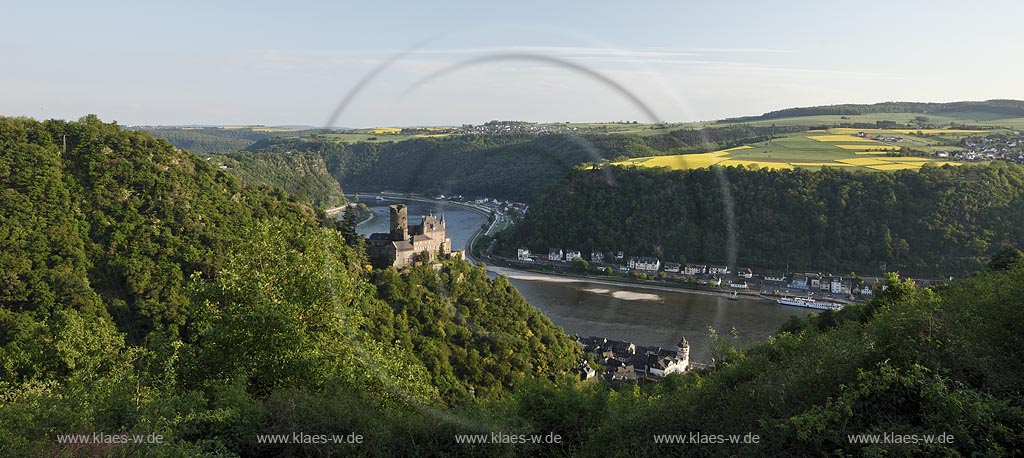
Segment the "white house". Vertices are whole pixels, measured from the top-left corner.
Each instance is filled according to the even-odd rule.
[[[559,248],[553,248],[549,250],[548,260],[553,261],[561,261],[563,258],[563,251]]]
[[[694,264],[687,264],[684,268],[683,272],[688,275],[695,275],[704,274],[706,271],[706,265]]]
[[[566,253],[565,258],[566,262],[571,262],[574,260],[582,257],[580,251],[571,250]]]
[[[681,268],[681,263],[667,262],[665,263],[664,264],[664,271],[668,273],[679,273]]]
[[[600,263],[604,262],[604,253],[599,251],[592,251],[591,254],[591,262]]]
[[[588,380],[593,378],[596,376],[596,372],[589,364],[586,360],[582,360],[578,368],[582,380]]]
[[[677,358],[667,356],[659,359],[655,362],[649,365],[648,368],[649,374],[661,377],[674,373],[680,373],[685,371],[685,365],[680,362]]]
[[[729,268],[726,266],[709,266],[707,273],[713,275],[725,275],[729,273]]]
[[[829,283],[829,291],[833,294],[850,294],[850,290],[851,286],[849,280],[845,280],[841,277],[832,277]]]
[[[628,264],[628,268],[644,271],[655,272],[660,269],[660,262],[657,258],[647,257],[630,257]]]
[[[532,261],[531,254],[530,250],[522,248],[518,249],[518,256],[517,256],[519,261]]]

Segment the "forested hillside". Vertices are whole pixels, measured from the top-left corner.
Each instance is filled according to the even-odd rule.
[[[314,130],[296,130],[284,128],[270,128],[262,126],[241,126],[237,127],[138,127],[134,129],[148,132],[158,138],[166,139],[176,147],[198,153],[222,153],[242,150],[256,142],[270,137],[281,136],[296,136],[312,132]]]
[[[768,112],[758,116],[749,116],[726,119],[722,122],[745,122],[807,116],[826,115],[855,115],[877,113],[914,113],[927,114],[936,113],[981,112],[1005,115],[1009,117],[1019,117],[1024,116],[1024,101],[1016,100],[989,100],[987,101],[973,101],[938,103],[910,102],[885,102],[873,104],[847,104],[823,106],[790,108]]]
[[[330,174],[323,156],[315,152],[254,153],[245,151],[223,154],[205,154],[214,165],[223,165],[229,173],[239,178],[246,183],[281,187],[290,195],[301,201],[323,208],[331,208],[339,205],[345,201],[341,188],[336,178]]]
[[[849,306],[839,312],[824,312],[795,323],[766,343],[740,353],[720,337],[716,354],[716,370],[679,378],[628,410],[617,412],[591,434],[583,454],[596,456],[1018,456],[1024,448],[1024,366],[1020,359],[1024,350],[1024,265],[1019,251],[1014,251],[1015,264],[932,290],[915,288],[912,281],[890,278],[892,288],[866,305]],[[654,434],[683,434],[691,432],[707,435],[758,435],[759,444],[656,444]],[[857,435],[874,435],[875,444],[858,443]]]
[[[240,184],[239,180],[164,141],[88,117],[73,123],[0,118],[0,236],[0,393],[0,456],[113,454],[117,455],[282,454],[310,453],[302,445],[256,448],[255,434],[293,426],[303,430],[346,428],[386,436],[392,428],[429,429],[429,411],[505,396],[518,385],[562,377],[578,362],[581,351],[502,279],[492,281],[463,261],[451,261],[441,270],[422,267],[405,274],[366,271],[366,255],[348,245],[340,232],[319,227],[320,215],[276,190]],[[66,446],[55,435],[97,432],[163,434],[166,444],[145,452],[136,445]]]
[[[345,188],[363,191],[393,190],[434,194],[461,194],[469,196],[486,196],[531,201],[581,163],[595,163],[607,160],[711,150],[730,147],[751,141],[761,141],[772,135],[800,128],[766,128],[743,126],[710,129],[682,129],[666,134],[647,136],[615,134],[591,134],[579,135],[557,134],[536,135],[528,134],[470,135],[415,139],[397,142],[341,144],[320,136],[301,138],[268,138],[251,145],[248,150],[265,154],[304,151],[323,155],[329,170]]]
[[[1024,254],[1006,249],[981,272],[960,282],[923,290],[892,276],[889,288],[867,303],[792,320],[772,340],[744,351],[733,347],[727,337],[711,336],[715,365],[643,386],[580,382],[572,371],[582,351],[502,278],[492,278],[460,259],[403,271],[368,269],[359,242],[320,225],[320,215],[277,191],[248,185],[161,140],[88,117],[73,123],[0,118],[0,383],[0,456],[696,456],[943,455],[1011,456],[1024,449],[1024,315]],[[967,190],[1018,183],[1019,169],[994,167],[959,171],[928,170]],[[559,434],[559,444],[460,444],[454,434]],[[757,434],[757,444],[663,444],[653,434]],[[849,434],[950,434],[951,442],[866,445],[852,442]],[[61,434],[162,435],[160,444],[61,442]],[[260,442],[257,434],[310,435],[359,433],[362,443]],[[746,173],[759,180],[806,180],[819,186],[851,178],[827,173],[823,177],[725,171],[735,184]],[[648,186],[696,179],[643,173],[634,175]],[[993,217],[970,206],[965,211],[975,219]],[[617,171],[619,187],[630,183],[629,171]],[[963,200],[947,203],[946,210],[966,206]],[[587,171],[571,178],[584,184]]]
[[[657,256],[664,260],[727,263],[730,234],[726,208],[732,208],[737,266],[818,270],[840,273],[878,274],[885,270],[928,275],[963,275],[984,265],[985,260],[1002,247],[1024,245],[1024,167],[1006,163],[994,163],[988,167],[923,167],[920,172],[864,173],[827,168],[821,171],[724,168],[676,171],[614,167],[575,171],[530,209],[526,219],[501,239],[506,254],[524,246],[541,253],[552,247],[580,250],[624,251],[634,256]]]

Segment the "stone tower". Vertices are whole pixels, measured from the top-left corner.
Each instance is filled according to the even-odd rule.
[[[395,241],[404,240],[408,237],[408,218],[406,205],[402,204],[389,205],[390,213],[390,229],[391,239]]]
[[[677,345],[677,351],[679,355],[680,360],[688,363],[689,359],[690,346],[687,340],[683,337]]]

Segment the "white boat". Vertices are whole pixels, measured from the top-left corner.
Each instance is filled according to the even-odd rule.
[[[827,302],[819,302],[807,297],[784,297],[776,300],[778,304],[783,305],[795,306],[822,310],[839,310],[843,308],[842,304]]]
[[[381,201],[385,200],[385,198],[381,196],[377,196],[376,199],[376,200]]]

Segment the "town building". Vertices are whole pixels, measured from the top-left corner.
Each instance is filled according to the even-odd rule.
[[[578,370],[580,376],[582,380],[588,380],[594,378],[596,375],[596,371],[590,365],[588,361],[582,360],[579,365]]]
[[[707,273],[711,275],[726,275],[730,273],[728,266],[717,266],[713,265],[708,267]]]
[[[548,261],[561,261],[563,258],[563,251],[559,248],[551,248],[549,250]]]
[[[565,258],[566,262],[571,262],[575,260],[576,259],[582,258],[581,252],[579,251],[571,250],[566,253]]]
[[[528,261],[528,262],[533,260],[531,257],[531,253],[529,249],[524,249],[520,248],[517,253],[517,257],[519,261]]]
[[[697,264],[688,264],[684,268],[684,273],[687,275],[700,275],[706,273],[707,265]]]
[[[664,265],[664,271],[668,273],[679,273],[681,269],[681,264],[673,262],[665,262]]]
[[[604,253],[599,251],[591,251],[590,261],[596,263],[603,263],[604,259]]]
[[[630,257],[628,264],[628,268],[642,271],[655,272],[660,269],[660,262],[657,258],[647,257]]]

